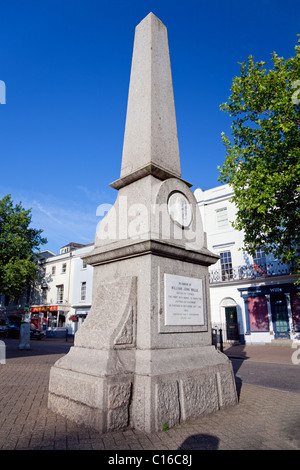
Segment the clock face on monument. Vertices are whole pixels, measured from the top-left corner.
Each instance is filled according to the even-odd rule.
[[[193,215],[191,206],[188,200],[184,194],[180,192],[174,192],[169,196],[168,203],[168,211],[170,216],[172,220],[184,228],[188,227],[192,221]]]

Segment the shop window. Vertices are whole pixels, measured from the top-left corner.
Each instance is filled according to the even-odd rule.
[[[64,312],[59,312],[58,317],[58,327],[65,327],[65,321],[66,321]]]
[[[294,328],[296,332],[300,332],[300,299],[299,294],[295,293],[291,293],[290,295],[292,312],[292,316],[293,320]]]
[[[52,315],[48,317],[47,322],[48,329],[49,328],[55,328],[57,325],[57,312],[52,312]]]
[[[253,332],[265,331],[269,331],[269,325],[267,305],[267,301],[265,296],[258,296],[256,297],[252,297],[248,298],[249,314],[250,326],[250,330]]]

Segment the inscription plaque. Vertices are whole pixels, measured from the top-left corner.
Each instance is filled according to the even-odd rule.
[[[165,290],[164,294],[165,310],[165,325],[179,325],[183,326],[194,325],[204,325],[203,292],[203,281],[199,279],[168,274],[164,274],[164,284]]]

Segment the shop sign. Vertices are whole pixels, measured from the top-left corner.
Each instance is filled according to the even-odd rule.
[[[32,307],[30,308],[31,312],[49,311],[56,311],[58,310],[58,306],[42,306],[38,307]]]
[[[293,284],[282,284],[278,285],[260,286],[255,287],[243,288],[239,288],[238,291],[240,291],[242,297],[255,297],[258,295],[263,295],[283,293],[290,293],[299,292],[300,288],[300,287],[296,286]]]

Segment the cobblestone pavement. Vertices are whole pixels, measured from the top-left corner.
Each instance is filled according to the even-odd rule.
[[[239,391],[239,402],[237,406],[224,409],[191,422],[186,423],[169,430],[149,434],[130,429],[102,434],[78,425],[48,410],[47,403],[49,374],[50,368],[61,355],[67,352],[71,344],[48,338],[42,342],[33,342],[30,351],[18,351],[18,340],[9,340],[6,344],[6,364],[0,364],[0,450],[107,450],[111,451],[132,450],[190,451],[195,449],[240,450],[300,450],[300,394],[297,394],[243,384]]]

